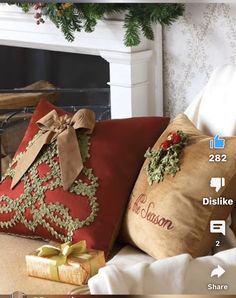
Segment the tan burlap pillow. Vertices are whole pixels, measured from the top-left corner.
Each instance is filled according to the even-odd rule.
[[[180,114],[167,128],[155,144],[153,149],[159,150],[164,141],[168,139],[168,135],[172,132],[176,132],[180,130],[187,134],[189,138],[188,144],[181,150],[179,163],[180,169],[174,177],[171,175],[164,175],[164,180],[159,183],[155,182],[151,185],[148,183],[147,174],[145,169],[149,162],[149,158],[147,158],[141,170],[131,195],[130,201],[124,221],[122,233],[122,237],[125,241],[135,245],[150,255],[157,259],[173,256],[183,253],[189,253],[194,257],[208,254],[219,234],[215,233],[210,233],[210,220],[222,220],[226,219],[232,210],[234,206],[203,205],[203,198],[215,198],[222,197],[236,199],[236,156],[235,152],[236,144],[236,137],[231,137],[225,138],[225,149],[210,149],[209,144],[211,138],[202,134],[184,114]],[[225,185],[217,193],[215,188],[210,187],[210,182],[213,177],[225,178]],[[227,162],[209,162],[209,154],[227,154]]]

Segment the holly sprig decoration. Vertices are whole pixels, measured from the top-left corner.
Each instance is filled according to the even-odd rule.
[[[147,175],[149,184],[151,185],[155,182],[158,183],[163,181],[165,175],[170,175],[175,176],[178,171],[180,171],[180,162],[179,158],[181,153],[183,149],[187,144],[189,140],[189,138],[187,134],[180,130],[170,133],[167,138],[160,146],[159,150],[149,148],[144,156],[150,160],[145,168]]]

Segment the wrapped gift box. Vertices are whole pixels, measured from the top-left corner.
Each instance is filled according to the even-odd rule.
[[[66,283],[78,285],[82,285],[87,284],[89,278],[96,274],[101,267],[105,266],[105,260],[103,251],[93,250],[86,250],[86,253],[82,253],[77,256],[69,255],[66,260],[64,264],[60,264],[61,262],[60,257],[56,256],[39,256],[37,251],[31,254],[26,256],[26,262],[28,275],[36,277],[41,278],[58,281]]]

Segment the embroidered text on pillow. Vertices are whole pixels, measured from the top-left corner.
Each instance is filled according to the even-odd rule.
[[[129,204],[128,209],[138,215],[142,218],[150,222],[155,225],[157,225],[168,230],[172,230],[174,227],[172,221],[163,217],[159,215],[158,215],[154,212],[155,204],[154,202],[149,202],[148,205],[144,203],[148,202],[147,201],[147,196],[144,194],[142,194],[137,197],[134,202]]]

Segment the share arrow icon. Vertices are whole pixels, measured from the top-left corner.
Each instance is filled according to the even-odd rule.
[[[219,265],[218,264],[217,268],[213,269],[211,273],[211,277],[217,276],[215,277],[220,278],[225,272],[225,270]]]

